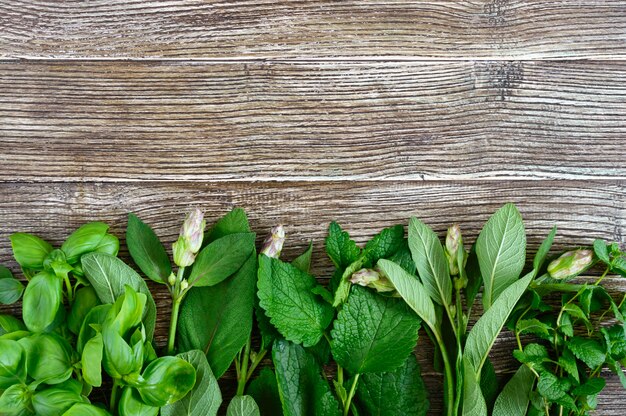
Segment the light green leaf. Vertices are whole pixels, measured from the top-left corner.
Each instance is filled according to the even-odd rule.
[[[451,280],[448,269],[448,263],[445,256],[442,245],[439,239],[432,229],[416,218],[411,218],[409,222],[409,247],[421,281],[427,294],[437,303],[446,307],[451,304],[452,286]]]
[[[10,237],[13,254],[17,262],[25,269],[33,269],[38,270],[42,269],[45,258],[54,249],[49,243],[34,235],[25,233],[13,233]]]
[[[156,319],[156,306],[151,294],[144,280],[130,267],[121,260],[113,256],[102,253],[88,253],[81,257],[82,265],[84,272],[97,294],[101,302],[105,304],[110,303],[114,303],[116,299],[124,293],[125,289],[125,285],[129,285],[135,290],[146,295],[147,300],[142,321],[145,325],[147,338],[149,341],[153,337]]]
[[[210,367],[217,378],[221,377],[230,366],[234,358],[248,340],[252,327],[253,310],[256,281],[256,256],[254,252],[235,275],[213,286],[208,287],[194,288],[190,291],[182,304],[179,317],[178,332],[178,344],[180,352],[198,349],[204,351],[207,357]],[[199,319],[203,320],[202,325],[198,325]]]
[[[555,225],[551,231],[546,238],[542,243],[539,248],[533,260],[533,269],[535,277],[543,265],[553,243],[553,241],[557,231],[557,227]]]
[[[203,241],[203,246],[227,235],[241,233],[248,233],[251,231],[246,213],[242,208],[234,208],[217,221],[210,230],[205,233]]]
[[[82,364],[82,372],[84,380],[92,386],[96,387],[100,387],[102,383],[102,366],[101,366],[103,355],[103,338],[101,333],[98,333],[86,343],[83,350],[81,362]]]
[[[0,336],[9,333],[24,330],[26,329],[24,324],[16,318],[10,315],[0,314]]]
[[[92,251],[97,247],[107,232],[109,228],[107,224],[100,222],[90,222],[80,227],[69,236],[62,245],[61,250],[65,253],[67,263],[72,264],[76,263],[82,254]]]
[[[535,318],[530,319],[519,320],[516,324],[516,330],[521,334],[533,334],[545,339],[551,338],[553,329],[548,325],[542,322]]]
[[[31,404],[31,398],[30,394],[33,394],[28,390],[28,386],[21,384],[15,384],[10,386],[5,390],[0,392],[0,414],[10,416],[26,416],[34,414],[28,410]]]
[[[532,390],[535,379],[535,377],[531,370],[525,365],[521,365],[517,371],[505,386],[503,390],[495,401],[493,415],[520,416],[525,416],[527,411],[530,399],[530,394]]]
[[[144,274],[152,280],[159,283],[167,282],[168,278],[172,272],[171,262],[167,253],[160,240],[150,226],[146,224],[134,214],[130,213],[128,219],[128,223],[126,233],[127,246],[131,256],[134,261]]]
[[[469,361],[464,358],[462,362],[464,370],[463,397],[463,405],[462,416],[487,416],[487,406],[479,384],[479,376],[474,371],[473,366]]]
[[[110,416],[110,413],[103,409],[93,405],[84,403],[78,403],[74,405],[61,416]]]
[[[26,353],[24,349],[18,341],[0,338],[0,391],[9,387],[14,384],[26,382]]]
[[[30,377],[40,382],[45,382],[48,384],[58,384],[68,379],[72,374],[73,366],[70,346],[66,340],[55,334],[36,334],[18,341],[22,346],[26,352],[27,360],[27,370]]]
[[[513,309],[531,281],[533,277],[532,272],[523,278],[513,283],[503,291],[491,308],[484,313],[471,330],[467,338],[464,353],[464,357],[471,366],[473,371],[479,376],[483,365],[497,337]]]
[[[509,203],[500,208],[487,222],[483,228],[476,242],[476,251],[484,285],[483,298],[484,307],[487,311],[502,292],[518,278],[523,268],[525,261],[526,238],[522,218],[515,205]]]
[[[331,321],[334,313],[333,308],[320,297],[310,291],[317,285],[315,278],[301,271],[292,265],[266,256],[262,254],[259,258],[258,283],[258,294],[260,305],[265,311],[271,322],[286,339],[308,346],[313,346],[320,340]]]
[[[47,271],[42,271],[32,278],[26,288],[24,293],[22,309],[22,316],[25,324],[29,331],[34,332],[42,332],[50,329],[61,307],[63,298],[62,285],[62,280],[57,276]]]
[[[182,399],[174,403],[164,406],[161,410],[161,416],[216,416],[222,400],[221,393],[216,379],[203,352],[198,350],[194,350],[176,355],[189,363],[196,369],[196,381],[194,386],[190,392]]]
[[[246,393],[253,397],[259,408],[261,416],[282,416],[282,407],[275,373],[270,367],[264,367],[256,378],[251,381],[246,391]]]
[[[251,396],[245,395],[247,396],[235,396],[231,401],[227,409],[227,416],[260,416],[259,408],[254,400]]]
[[[599,366],[603,364],[606,358],[606,353],[600,343],[593,339],[589,339],[576,336],[572,338],[566,343],[566,347],[580,360],[586,364],[589,368],[594,370]]]
[[[412,354],[407,357],[403,365],[393,372],[381,373],[370,373],[361,375],[357,387],[356,400],[363,411],[370,416],[426,416],[429,406],[429,402],[427,398],[427,391],[420,373],[420,369],[415,356]]]
[[[190,275],[188,279],[190,286],[211,286],[219,283],[238,270],[254,251],[255,233],[239,233],[227,235],[216,240],[209,244],[201,250],[196,259]]]
[[[401,299],[380,296],[371,291],[364,288],[354,286],[348,300],[338,314],[331,332],[331,350],[336,362],[353,374],[393,371],[403,364],[416,345],[420,321]]]
[[[424,288],[417,278],[411,275],[400,266],[388,260],[382,259],[378,261],[377,265],[387,276],[393,284],[397,291],[404,300],[428,326],[434,333],[440,334],[439,323],[433,302],[427,294]]]
[[[83,398],[79,393],[59,387],[54,387],[52,388],[46,388],[35,393],[32,398],[32,405],[35,411],[35,414],[39,416],[56,416],[61,414],[68,410],[73,405],[77,403],[83,402]]]
[[[292,261],[292,265],[293,265],[300,270],[306,273],[309,273],[311,263],[311,259],[313,247],[312,242],[310,242],[307,249],[302,254]]]
[[[23,284],[19,280],[15,279],[9,269],[3,266],[0,266],[0,304],[12,304],[18,301],[22,295],[24,288]]]
[[[328,235],[325,241],[326,251],[336,268],[342,269],[348,266],[359,258],[361,250],[351,238],[348,233],[342,230],[338,223],[332,221],[329,226]]]

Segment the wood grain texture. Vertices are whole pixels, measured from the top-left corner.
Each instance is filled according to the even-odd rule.
[[[541,240],[555,223],[559,229],[554,250],[564,249],[572,245],[590,244],[595,237],[626,243],[626,182],[534,181],[468,183],[407,181],[403,182],[324,182],[260,183],[240,182],[203,184],[167,182],[143,183],[0,183],[0,263],[17,270],[15,262],[11,259],[8,235],[16,231],[34,232],[58,246],[73,229],[90,220],[102,220],[111,224],[113,233],[123,238],[127,211],[133,211],[153,227],[164,242],[172,242],[176,237],[185,210],[192,206],[200,207],[207,212],[209,224],[235,205],[248,210],[253,229],[261,237],[274,223],[285,222],[288,232],[288,242],[283,256],[293,259],[312,239],[314,244],[314,273],[324,282],[331,272],[331,265],[322,248],[328,222],[336,218],[361,245],[383,227],[398,223],[406,223],[409,216],[418,216],[442,235],[450,222],[460,222],[467,243],[474,241],[485,220],[504,202],[512,201],[518,204],[526,223],[530,253],[534,252]],[[433,350],[424,334],[416,351],[424,372],[431,398],[433,415],[441,414],[441,376],[432,367]],[[504,332],[491,354],[502,378],[514,372],[516,362],[510,357],[515,341],[510,333]],[[600,401],[602,415],[619,415],[623,408],[622,388],[617,379],[607,373],[608,386]],[[167,294],[160,285],[148,282],[158,304],[157,345],[164,346],[169,320],[169,303]],[[626,280],[611,278],[605,282],[612,293],[626,290]],[[227,395],[232,394],[234,374],[231,370],[221,383]],[[18,312],[17,308],[1,307],[0,312]],[[121,256],[128,261],[128,255],[123,248]]]
[[[626,62],[534,62],[384,63],[348,64],[322,63],[226,63],[222,64],[89,62],[85,63],[47,61],[34,63],[0,63],[0,181],[86,181],[167,180],[217,181],[238,180],[410,180],[542,179],[626,178]]]
[[[35,1],[5,0],[0,5],[0,57],[163,58],[251,58],[274,59],[367,58],[450,58],[454,59],[503,58],[511,59],[592,57],[613,58],[626,56],[626,4],[621,0],[599,0],[592,3],[580,0],[556,1],[532,0],[410,1],[397,0],[375,1],[292,1],[250,0],[233,2],[188,0],[177,2],[132,0],[128,1]]]

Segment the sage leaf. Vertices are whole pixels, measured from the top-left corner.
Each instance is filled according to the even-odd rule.
[[[251,381],[246,391],[247,394],[253,397],[259,408],[261,416],[282,416],[282,407],[275,373],[270,367],[264,367],[256,378]]]
[[[213,241],[201,250],[196,259],[188,280],[190,287],[211,286],[219,283],[237,271],[249,257],[252,253],[254,249],[255,233],[238,233],[236,234],[230,234]]]
[[[145,326],[147,339],[151,340],[154,333],[156,318],[156,306],[151,294],[145,282],[132,268],[116,257],[106,254],[93,252],[83,255],[81,259],[82,266],[85,274],[103,304],[114,303],[116,299],[124,293],[126,284],[136,291],[145,294],[147,299],[142,320]]]
[[[527,411],[530,400],[530,394],[532,390],[535,379],[535,377],[531,370],[525,365],[521,365],[520,367],[506,385],[496,400],[493,413],[495,415],[520,416],[525,416]]]
[[[233,397],[227,409],[227,416],[260,416],[259,409],[254,399],[250,396],[246,395],[247,396],[237,396]]]
[[[487,416],[487,406],[479,384],[479,377],[476,373],[472,364],[464,357],[462,361],[464,370],[463,397],[463,403],[462,416]]]
[[[429,408],[429,402],[427,398],[427,391],[421,376],[419,365],[415,356],[411,353],[399,368],[392,372],[380,373],[368,373],[360,376],[357,388],[356,400],[365,414],[372,416],[425,416]]]
[[[476,242],[476,251],[484,285],[483,298],[484,309],[488,310],[502,292],[518,278],[523,268],[525,261],[526,238],[522,218],[515,205],[510,203],[505,205],[492,215],[483,228]]]
[[[220,378],[230,366],[234,358],[248,340],[252,327],[252,319],[256,281],[256,255],[253,253],[239,270],[231,277],[213,286],[196,288],[189,291],[181,306],[178,328],[180,335],[178,339],[179,351],[202,350],[205,354],[215,377]],[[202,319],[202,325],[198,324],[198,319]]]
[[[434,305],[431,299],[427,294],[424,288],[417,278],[411,275],[400,266],[388,260],[382,259],[378,261],[377,265],[385,274],[393,284],[397,291],[411,309],[413,309],[417,314],[435,334],[440,334],[439,322]]]
[[[191,364],[196,369],[196,379],[195,384],[189,393],[179,401],[167,405],[161,408],[161,416],[216,416],[222,400],[221,393],[216,379],[214,375],[203,351],[196,350],[193,350],[176,355]]]
[[[130,213],[128,219],[128,224],[126,232],[126,237],[128,249],[133,260],[145,275],[152,280],[159,283],[165,283],[172,272],[171,262],[164,247],[155,233],[150,226],[146,224],[134,214]]]
[[[260,305],[265,311],[271,322],[286,339],[307,346],[312,346],[318,343],[333,317],[334,312],[332,307],[319,296],[310,291],[317,285],[315,278],[301,271],[292,265],[260,254],[259,258],[258,281],[258,294]]]
[[[216,222],[210,230],[205,233],[203,240],[203,246],[227,235],[241,233],[248,233],[251,231],[246,213],[242,208],[234,208]]]
[[[279,392],[282,399],[283,415],[288,416],[336,416],[340,415],[338,402],[333,395],[327,382],[321,375],[321,368],[313,356],[301,346],[285,340],[276,340],[272,349],[272,353]]]
[[[336,268],[341,269],[345,268],[358,259],[362,251],[350,237],[348,233],[342,230],[338,223],[333,221],[329,224],[328,235],[325,241],[326,251]]]
[[[348,300],[338,314],[331,332],[331,350],[336,362],[353,374],[393,371],[403,364],[416,345],[420,321],[402,300],[389,297],[383,297],[365,288],[353,286],[352,292]]]
[[[313,247],[312,242],[310,242],[307,249],[302,254],[292,261],[292,265],[293,265],[300,270],[306,273],[309,273],[310,269],[312,253]]]
[[[553,243],[557,230],[556,226],[554,226],[551,231],[546,238],[542,243],[539,248],[533,260],[533,269],[535,277],[543,265]]]
[[[515,282],[504,290],[490,309],[486,311],[476,323],[470,332],[467,338],[464,351],[464,358],[472,367],[473,372],[479,376],[483,365],[498,335],[516,304],[525,291],[533,277],[532,271],[523,278]]]

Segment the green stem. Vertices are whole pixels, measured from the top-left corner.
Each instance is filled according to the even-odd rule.
[[[116,410],[117,404],[117,397],[119,390],[119,386],[118,381],[119,380],[115,379],[113,385],[111,393],[110,402],[110,410],[113,415],[117,414]]]
[[[449,359],[446,352],[445,345],[443,341],[437,332],[433,331],[433,334],[435,337],[439,346],[444,364],[444,369],[445,373],[444,378],[444,384],[447,389],[447,393],[446,416],[454,416],[454,405],[455,401],[454,386],[454,382],[452,370]]]
[[[355,393],[356,388],[357,384],[360,374],[358,372],[354,377],[348,396],[345,404],[344,405],[344,411],[343,415],[346,416],[349,414],[350,406]]]
[[[68,300],[70,304],[70,306],[72,302],[74,297],[73,292],[72,286],[68,275],[67,274],[63,277],[63,281],[64,280],[67,292]]]
[[[175,340],[177,328],[177,324],[181,299],[182,298],[175,298],[173,300],[170,323],[168,340],[167,353],[169,355],[173,355],[175,347]]]
[[[240,369],[241,369],[240,376],[238,379],[237,396],[242,396],[244,393],[246,382],[248,379],[248,373],[249,359],[251,344],[251,340],[249,337],[244,348],[244,352],[241,358],[241,362]]]
[[[255,357],[251,364],[246,378],[246,382],[248,382],[257,367],[261,362],[265,356],[267,352],[265,349],[260,351],[259,352]]]
[[[462,350],[461,333],[463,326],[463,316],[460,287],[456,286],[456,308],[457,324],[458,326],[456,334],[457,348],[456,371],[456,380],[457,390],[462,389],[462,376],[461,372],[462,368]],[[454,404],[454,415],[459,413],[461,397],[461,391],[457,391],[456,394]]]

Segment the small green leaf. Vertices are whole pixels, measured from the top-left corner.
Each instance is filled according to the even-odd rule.
[[[533,334],[538,336],[544,339],[549,339],[552,335],[552,328],[548,325],[538,320],[538,319],[533,318],[531,319],[519,320],[516,325],[516,330],[521,334]]]
[[[570,383],[564,378],[559,378],[555,375],[549,372],[544,372],[540,374],[538,383],[537,388],[540,394],[545,397],[550,401],[554,401],[566,395],[570,387]]]
[[[234,208],[217,221],[210,230],[205,233],[203,241],[203,246],[216,240],[227,235],[241,233],[250,233],[250,228],[246,212],[241,208]]]
[[[328,255],[337,269],[343,269],[358,259],[360,255],[361,251],[354,241],[350,239],[350,237],[348,233],[342,230],[338,223],[333,221],[329,226],[328,235],[325,242],[326,246],[326,250]]]
[[[22,309],[22,317],[27,328],[32,332],[42,332],[49,329],[54,322],[61,307],[63,298],[62,291],[62,283],[61,278],[47,271],[42,271],[32,278],[26,288],[24,293]]]
[[[102,383],[102,366],[101,366],[103,355],[103,338],[101,333],[98,333],[87,342],[83,350],[81,362],[82,364],[82,372],[84,380],[92,386],[96,387],[100,387]]]
[[[0,336],[5,334],[24,330],[26,329],[24,324],[16,318],[10,315],[0,314]]]
[[[512,351],[515,358],[522,363],[529,364],[534,368],[538,366],[541,366],[544,361],[548,359],[548,353],[546,347],[542,345],[534,343],[532,343],[525,346],[523,351],[516,350]]]
[[[12,304],[18,301],[22,295],[24,291],[24,287],[22,283],[18,280],[14,278],[10,270],[3,266],[0,266],[0,304],[5,304],[7,305]]]
[[[300,270],[306,273],[310,272],[311,259],[313,248],[312,242],[310,242],[307,249],[298,257],[292,261],[292,265],[293,265]]]
[[[128,249],[133,260],[145,275],[155,282],[161,283],[165,283],[172,272],[171,262],[167,253],[164,247],[155,233],[150,226],[146,224],[134,214],[130,213],[128,219],[128,223],[126,233],[126,237]]]
[[[118,403],[118,411],[119,415],[130,416],[157,416],[160,408],[144,403],[137,390],[127,385],[123,390]]]
[[[404,243],[404,227],[401,225],[397,225],[392,227],[386,228],[376,235],[368,242],[363,250],[363,254],[369,263],[374,263],[382,258],[387,258],[395,254],[399,250],[401,249]]]
[[[579,337],[573,337],[566,343],[566,347],[580,360],[586,364],[590,368],[594,370],[599,366],[603,364],[606,358],[605,350],[602,347],[596,340]]]
[[[92,222],[83,225],[75,231],[66,239],[61,248],[61,250],[65,253],[67,263],[72,264],[77,263],[81,255],[93,251],[99,244],[107,232],[109,228],[107,224],[100,222]]]
[[[246,395],[247,396],[235,396],[231,401],[227,409],[227,416],[260,416],[260,412],[258,407],[254,399],[250,396]]]
[[[484,284],[483,299],[485,310],[489,309],[502,292],[515,281],[517,280],[523,268],[525,261],[526,239],[522,217],[514,204],[509,203],[500,208],[487,222],[480,233],[476,243],[476,251]]]
[[[575,357],[571,351],[567,349],[564,349],[561,354],[558,358],[558,363],[576,382],[580,382],[578,368]]]
[[[599,259],[607,265],[610,265],[611,261],[610,260],[609,253],[605,241],[599,239],[595,239],[593,243],[593,248],[596,255]]]
[[[520,367],[504,388],[496,400],[493,411],[493,415],[519,416],[525,416],[527,411],[530,399],[530,394],[534,385],[535,377],[531,370],[525,365],[521,365]]]
[[[551,231],[546,238],[542,243],[539,248],[533,260],[533,269],[535,277],[543,265],[553,243],[557,230],[556,226],[554,226]]]
[[[580,396],[585,396],[594,395],[600,393],[604,388],[606,384],[606,380],[601,377],[595,377],[589,379],[583,384],[573,389],[572,394]]]
[[[15,233],[10,236],[13,253],[16,260],[23,268],[39,270],[43,268],[43,263],[46,257],[54,248],[47,242],[37,236],[25,233]]]
[[[481,390],[480,388],[478,375],[474,372],[473,365],[468,360],[463,359],[464,376],[463,379],[463,405],[462,416],[487,416],[487,406]]]
[[[282,416],[282,407],[275,373],[270,367],[264,367],[256,378],[251,381],[246,391],[246,393],[253,397],[259,408],[261,416]]]

